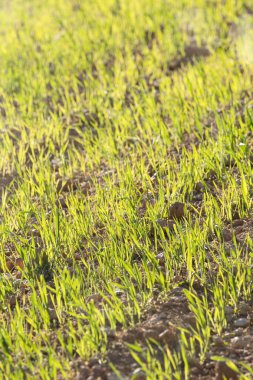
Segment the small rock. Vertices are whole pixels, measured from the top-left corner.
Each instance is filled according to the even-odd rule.
[[[171,219],[175,219],[179,220],[183,218],[185,215],[185,204],[181,202],[176,202],[170,206],[169,209],[169,218]]]
[[[240,327],[234,330],[235,337],[236,336],[237,337],[238,336],[242,336],[244,333],[244,328]]]
[[[249,319],[245,318],[240,318],[236,320],[235,319],[234,325],[237,327],[247,327],[251,324],[250,323]]]
[[[239,337],[238,336],[234,337],[231,341],[231,346],[234,348],[243,348],[244,346],[244,341],[242,337]]]
[[[246,348],[246,347],[251,345],[252,341],[252,337],[249,335],[245,335],[247,336],[238,336],[234,337],[231,341],[231,346],[236,349],[242,349]]]
[[[238,379],[238,373],[236,372],[232,369],[224,362],[218,362],[216,365],[216,380],[223,380],[225,379],[234,380]]]

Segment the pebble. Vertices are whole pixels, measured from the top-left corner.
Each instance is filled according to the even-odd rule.
[[[244,333],[244,329],[241,327],[237,328],[235,331],[234,329],[234,333],[236,337],[239,336],[243,335]]]
[[[251,345],[252,339],[253,338],[249,335],[245,335],[247,336],[238,336],[234,337],[231,341],[231,346],[234,348],[239,349],[243,349],[247,347],[249,345]]]
[[[234,337],[231,341],[231,346],[234,348],[243,348],[244,346],[244,339],[241,337],[235,336],[237,337]]]
[[[246,318],[240,318],[234,321],[234,325],[237,327],[248,327],[250,323],[250,321]]]

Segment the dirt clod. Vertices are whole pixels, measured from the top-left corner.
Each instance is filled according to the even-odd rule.
[[[222,236],[225,242],[231,241],[233,236],[231,231],[228,229],[224,228],[222,231]]]
[[[240,318],[236,320],[235,319],[234,325],[237,327],[248,327],[250,323],[249,319],[245,318]]]
[[[22,259],[21,258],[17,258],[15,261],[15,267],[20,270],[23,270],[24,268],[24,263]]]
[[[185,204],[181,202],[174,202],[169,208],[169,218],[172,219],[180,220],[181,219],[185,216]]]
[[[238,220],[234,220],[233,224],[233,228],[234,227],[242,226],[244,223],[243,219],[236,219]]]

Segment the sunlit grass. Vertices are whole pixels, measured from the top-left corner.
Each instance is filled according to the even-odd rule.
[[[0,260],[1,264],[0,287],[0,368],[2,379],[55,379],[60,376],[71,378],[71,363],[77,358],[88,359],[98,352],[105,358],[108,341],[106,327],[126,329],[141,320],[142,312],[157,290],[162,300],[183,281],[175,280],[176,274],[183,273],[189,288],[185,292],[189,307],[196,317],[196,328],[180,330],[180,350],[175,351],[149,343],[144,349],[137,343],[129,348],[148,379],[180,378],[189,376],[188,358],[197,354],[202,362],[206,359],[212,332],[221,335],[226,326],[225,307],[229,305],[236,309],[240,300],[250,301],[252,290],[252,236],[246,236],[247,250],[234,240],[228,256],[223,236],[224,225],[232,224],[234,211],[241,218],[250,218],[252,214],[252,132],[253,128],[252,75],[252,61],[245,59],[245,44],[249,42],[241,25],[247,1],[215,1],[215,5],[203,0],[191,2],[137,1],[14,1],[2,2],[0,12],[0,49],[1,65],[0,88],[1,136],[0,141],[0,188],[2,192],[0,211]],[[156,220],[169,218],[169,207],[175,202],[184,202],[186,206],[185,218],[176,221],[173,229],[162,227]],[[185,46],[204,46],[211,53],[205,57],[196,57],[174,70],[169,69],[171,63],[184,56]],[[194,203],[193,194],[197,183],[202,183],[200,208]],[[196,281],[203,287],[203,294],[197,294],[193,288]],[[162,251],[164,255],[164,269],[159,264],[157,254]],[[164,358],[163,364],[156,360],[156,350],[160,350]],[[5,187],[1,181],[8,176],[10,180]],[[238,25],[238,35],[230,31]]]

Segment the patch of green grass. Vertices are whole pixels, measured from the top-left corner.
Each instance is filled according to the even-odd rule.
[[[0,287],[0,370],[2,379],[42,379],[73,378],[73,362],[79,358],[86,360],[98,353],[105,359],[108,345],[107,329],[126,329],[140,321],[144,310],[157,290],[161,299],[168,297],[169,291],[187,281],[187,302],[196,319],[196,327],[189,330],[181,329],[180,351],[173,351],[160,346],[164,359],[163,364],[156,360],[156,351],[150,342],[145,349],[137,344],[130,349],[148,378],[180,378],[189,376],[188,356],[196,355],[204,362],[210,345],[210,336],[214,332],[221,336],[226,326],[225,307],[230,305],[236,310],[239,301],[249,301],[252,296],[252,231],[247,229],[242,246],[232,235],[229,249],[224,242],[224,228],[231,228],[234,219],[250,219],[252,215],[252,135],[253,127],[252,74],[252,21],[247,11],[250,1],[150,1],[115,1],[11,0],[2,3],[0,9],[0,50],[1,64],[0,89],[0,188],[1,194],[0,217],[0,258],[1,262]],[[163,227],[156,220],[169,218],[169,207],[175,202],[183,202],[186,206],[185,218],[176,221],[173,228]],[[202,184],[200,201],[195,201],[194,192],[198,183]],[[157,258],[158,252],[163,252],[165,264],[161,267]],[[197,281],[203,288],[202,294],[197,294],[193,288]],[[136,352],[146,351],[143,363]],[[7,175],[13,180],[5,185]]]

